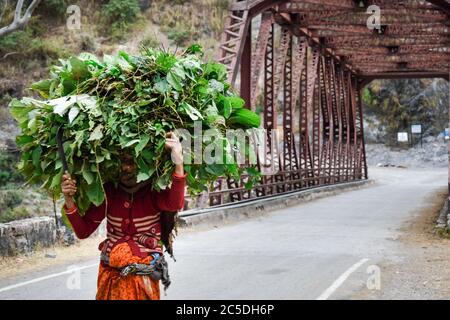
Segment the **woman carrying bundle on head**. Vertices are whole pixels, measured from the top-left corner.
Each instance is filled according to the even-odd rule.
[[[76,181],[67,173],[62,176],[61,187],[65,200],[64,210],[78,238],[84,239],[90,236],[98,227],[105,217],[107,221],[107,238],[100,244],[101,256],[97,286],[96,300],[160,300],[159,278],[166,289],[170,285],[170,281],[167,270],[167,263],[164,258],[161,237],[161,214],[171,214],[183,208],[184,200],[186,174],[184,174],[182,148],[179,139],[172,132],[167,134],[165,144],[166,149],[171,150],[172,158],[176,165],[172,178],[172,184],[170,188],[160,192],[152,191],[149,181],[137,183],[137,172],[133,157],[128,154],[121,155],[121,168],[120,181],[117,188],[110,184],[105,184],[106,200],[98,207],[92,204],[83,217],[80,215],[76,204],[73,198],[77,191]]]

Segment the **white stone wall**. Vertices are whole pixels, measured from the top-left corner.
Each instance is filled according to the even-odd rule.
[[[37,246],[46,247],[53,245],[56,240],[56,230],[54,218],[50,217],[37,217],[10,222],[8,223],[0,224],[0,256],[10,256],[18,254],[28,254],[34,251]]]

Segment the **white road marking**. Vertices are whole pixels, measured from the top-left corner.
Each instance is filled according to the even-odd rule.
[[[315,300],[326,300],[344,283],[349,276],[365,263],[370,260],[368,259],[363,259],[356,263],[352,266],[346,271],[328,288]]]
[[[20,287],[28,285],[34,283],[42,281],[67,274],[70,274],[76,271],[78,271],[96,266],[98,266],[98,263],[94,263],[96,264],[92,264],[76,268],[70,268],[66,271],[45,276],[37,278],[27,281],[19,283],[9,286],[2,288],[0,288],[0,293]]]

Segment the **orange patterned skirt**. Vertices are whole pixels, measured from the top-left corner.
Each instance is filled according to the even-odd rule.
[[[133,255],[130,248],[127,243],[122,243],[113,248],[110,254],[109,261],[110,267],[105,267],[100,264],[97,286],[97,291],[96,300],[160,300],[160,291],[159,280],[153,280],[150,276],[130,275],[123,277],[120,276],[120,271],[113,268],[122,268],[132,263],[140,263],[147,264],[151,262],[153,258],[151,255],[145,258],[141,258]]]

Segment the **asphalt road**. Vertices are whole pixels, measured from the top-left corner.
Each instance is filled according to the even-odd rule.
[[[369,173],[376,183],[372,186],[276,211],[267,216],[204,231],[191,232],[179,235],[175,243],[176,263],[169,259],[169,265],[172,284],[164,299],[348,299],[356,292],[366,287],[368,282],[373,290],[377,290],[378,275],[384,273],[376,266],[385,259],[401,260],[404,248],[396,240],[402,232],[400,228],[427,206],[431,195],[447,185],[447,169],[414,170],[383,168],[371,168]],[[84,261],[79,261],[76,266],[59,266],[44,272],[37,272],[0,281],[0,299],[94,299],[96,289],[97,257]]]

